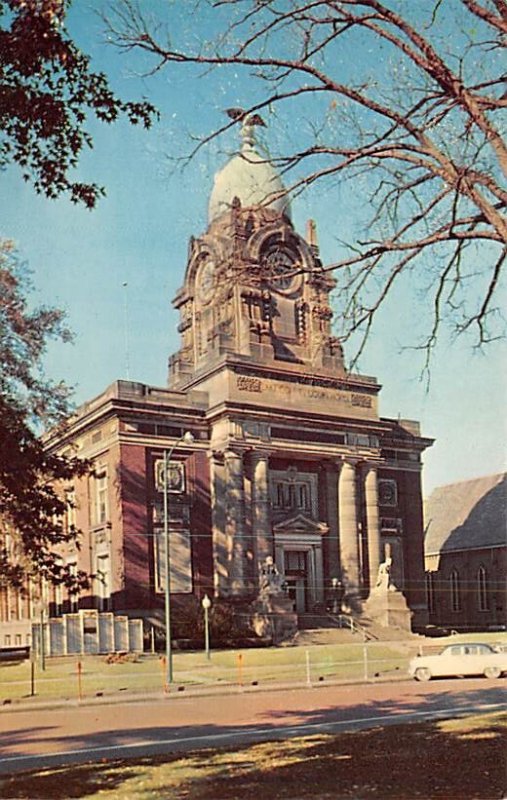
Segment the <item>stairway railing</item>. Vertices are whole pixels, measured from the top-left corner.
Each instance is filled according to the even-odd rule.
[[[352,616],[344,614],[334,614],[328,611],[327,616],[338,624],[339,627],[344,628],[348,628],[354,634],[360,634],[365,641],[374,640],[378,640],[377,636],[369,631],[363,626]]]

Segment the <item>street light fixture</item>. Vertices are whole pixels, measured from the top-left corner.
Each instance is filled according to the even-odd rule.
[[[166,685],[172,684],[173,678],[172,648],[171,639],[171,610],[170,587],[170,556],[169,533],[169,489],[168,478],[169,466],[172,455],[176,447],[182,443],[191,444],[194,442],[194,437],[190,431],[186,431],[169,449],[164,450],[164,480],[163,484],[164,514],[165,582],[165,622],[166,644]]]
[[[210,646],[209,623],[209,610],[211,606],[211,601],[208,595],[206,593],[201,601],[204,612],[205,639],[205,646],[206,658],[210,660]]]
[[[332,580],[333,597],[332,614],[341,614],[341,607],[343,596],[343,586],[341,581],[337,577],[333,577]]]

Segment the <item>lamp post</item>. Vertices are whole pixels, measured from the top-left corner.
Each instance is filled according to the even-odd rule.
[[[182,443],[191,444],[194,442],[194,437],[191,432],[187,431],[168,449],[164,450],[164,480],[163,485],[164,531],[165,597],[165,622],[166,644],[166,683],[171,684],[173,680],[172,648],[171,641],[171,610],[170,587],[170,556],[169,533],[169,491],[168,474],[170,461],[175,448]]]
[[[44,577],[41,577],[40,582],[40,611],[39,630],[40,634],[39,641],[39,651],[40,667],[42,671],[45,671],[46,667],[45,618],[45,599],[46,601],[45,593],[46,583]]]
[[[343,593],[343,586],[341,582],[337,577],[332,578],[333,599],[332,614],[341,614],[341,605]]]
[[[205,650],[207,659],[210,659],[210,647],[209,624],[209,610],[211,606],[211,601],[208,595],[206,593],[202,600],[202,606],[204,610],[204,621],[205,643]]]

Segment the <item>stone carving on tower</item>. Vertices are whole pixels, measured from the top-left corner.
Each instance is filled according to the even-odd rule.
[[[336,283],[322,268],[313,222],[309,224],[307,241],[292,226],[289,201],[280,178],[266,155],[262,155],[254,137],[254,125],[247,116],[242,123],[242,148],[216,176],[209,206],[209,225],[204,235],[190,241],[188,260],[184,283],[173,303],[180,313],[181,347],[170,360],[169,382],[173,388],[183,387],[214,360],[228,353],[239,355],[255,362],[289,362],[331,369],[335,375],[344,373],[342,347],[331,332],[332,313],[329,296]]]

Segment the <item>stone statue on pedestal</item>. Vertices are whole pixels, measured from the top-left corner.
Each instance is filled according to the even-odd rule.
[[[390,543],[385,544],[385,558],[379,567],[375,586],[371,589],[370,594],[364,606],[365,613],[375,622],[385,627],[395,627],[407,631],[411,630],[411,613],[404,596],[392,581],[391,572],[393,562]]]
[[[262,597],[284,593],[286,588],[285,578],[279,571],[271,556],[267,556],[264,562],[259,565],[260,581],[260,596]]]
[[[253,612],[252,622],[257,635],[270,638],[275,645],[284,641],[291,640],[297,632],[297,616],[294,610],[294,603],[287,593],[284,575],[280,573],[272,557],[268,555],[265,560],[259,564],[259,592],[257,600],[253,604]]]
[[[385,546],[385,560],[379,566],[376,584],[373,590],[388,590],[395,591],[396,588],[391,579],[391,568],[392,564],[391,547],[388,542]]]

